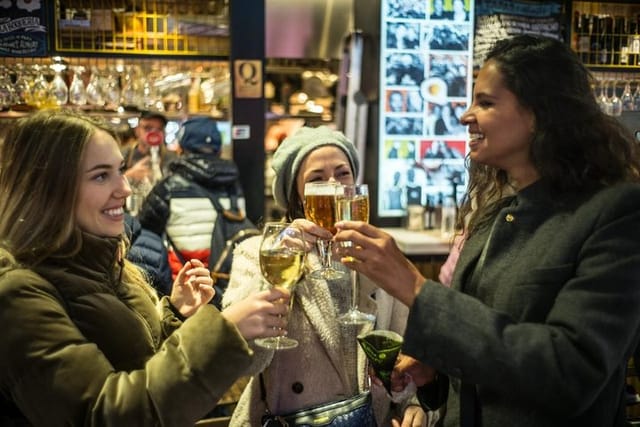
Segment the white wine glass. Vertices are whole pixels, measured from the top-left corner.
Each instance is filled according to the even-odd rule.
[[[304,191],[304,206],[305,218],[334,234],[336,233],[335,222],[335,200],[336,188],[341,184],[334,182],[311,182],[305,184]],[[333,280],[343,278],[346,274],[345,272],[332,267],[332,239],[317,239],[316,245],[322,264],[320,268],[310,272],[309,277],[316,279]]]
[[[289,223],[281,222],[267,222],[264,227],[260,246],[259,257],[262,275],[271,286],[286,289],[291,295],[289,306],[289,313],[293,303],[293,291],[301,276],[303,271],[305,251],[305,243],[302,230]],[[298,342],[294,339],[288,337],[278,336],[276,337],[260,338],[255,340],[255,344],[266,349],[280,350],[298,347]]]
[[[368,184],[354,184],[352,185],[341,185],[336,187],[335,206],[336,221],[359,221],[368,222],[370,208]],[[350,308],[347,312],[340,315],[337,319],[344,324],[359,324],[374,323],[375,317],[373,314],[365,313],[358,309],[358,303],[360,290],[358,273],[354,270],[351,270],[351,299]],[[346,246],[351,246],[352,242],[341,242]]]

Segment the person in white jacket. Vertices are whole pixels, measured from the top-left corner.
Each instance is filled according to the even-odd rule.
[[[323,403],[341,400],[371,389],[374,410],[378,426],[394,425],[401,426],[425,426],[427,421],[426,413],[409,398],[394,406],[384,387],[375,382],[370,385],[366,359],[356,339],[357,335],[375,326],[341,325],[337,319],[339,313],[347,310],[350,298],[349,274],[345,278],[333,281],[313,280],[304,276],[297,285],[292,296],[294,300],[288,323],[288,336],[300,341],[297,348],[284,351],[267,350],[251,345],[256,354],[249,373],[254,376],[244,391],[232,416],[230,427],[262,425],[260,421],[266,410],[265,399],[271,413],[281,415]],[[344,184],[354,183],[359,167],[357,153],[352,143],[341,133],[325,127],[313,128],[305,127],[283,141],[273,157],[274,180],[273,192],[276,203],[286,211],[287,220],[293,222],[304,229],[307,240],[332,237],[329,232],[304,219],[302,200],[303,189],[306,182],[335,180]],[[260,273],[259,258],[260,236],[243,241],[235,251],[229,286],[223,298],[223,306],[228,306],[242,300],[251,294],[270,287]],[[376,315],[375,328],[404,333],[408,309],[363,277],[359,299],[359,309]],[[307,253],[307,269],[318,267],[320,261],[316,253]],[[260,384],[260,372],[265,386],[262,394]]]

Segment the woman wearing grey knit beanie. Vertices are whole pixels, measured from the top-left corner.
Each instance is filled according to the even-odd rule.
[[[377,426],[389,426],[392,418],[414,421],[411,425],[425,426],[427,418],[414,396],[394,406],[384,388],[376,383],[369,385],[366,358],[358,346],[356,338],[358,334],[372,329],[374,325],[340,325],[337,314],[348,310],[351,296],[349,275],[337,280],[314,280],[304,275],[296,286],[287,329],[289,336],[299,341],[299,347],[284,351],[266,350],[251,344],[255,357],[250,372],[253,377],[243,393],[232,417],[230,427],[262,425],[261,420],[267,409],[273,414],[282,415],[321,404],[338,401],[370,390]],[[323,126],[315,128],[304,127],[284,140],[274,154],[272,165],[274,170],[273,193],[276,203],[286,211],[286,220],[292,221],[305,231],[305,237],[312,242],[318,238],[329,239],[333,236],[327,230],[304,219],[303,196],[304,184],[308,182],[334,181],[344,184],[353,184],[359,170],[358,154],[353,144],[342,133]],[[269,286],[262,277],[259,264],[259,237],[244,240],[235,251],[229,286],[223,298],[223,306],[227,306]],[[377,315],[375,328],[392,330],[402,334],[409,310],[363,277],[358,303],[361,310]],[[321,264],[317,253],[311,251],[307,256],[307,266],[311,271]]]

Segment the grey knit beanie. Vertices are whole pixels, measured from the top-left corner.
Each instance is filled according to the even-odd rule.
[[[358,176],[359,166],[358,154],[355,147],[351,141],[347,139],[343,133],[333,130],[326,126],[314,127],[303,127],[294,134],[284,139],[274,154],[272,162],[272,168],[275,173],[272,185],[273,195],[277,205],[284,209],[287,209],[300,165],[306,156],[312,151],[322,146],[335,146],[344,151],[350,163],[354,176]]]

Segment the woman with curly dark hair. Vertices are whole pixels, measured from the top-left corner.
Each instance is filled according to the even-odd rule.
[[[469,133],[469,188],[459,214],[460,229],[465,241],[453,273],[451,288],[423,277],[398,249],[390,236],[371,225],[355,222],[339,223],[335,239],[353,241],[353,246],[342,251],[358,260],[347,264],[411,307],[402,354],[392,380],[400,390],[409,378],[417,382],[424,407],[440,406],[446,398],[445,426],[623,426],[625,402],[623,391],[627,362],[638,343],[640,332],[640,169],[637,143],[619,122],[601,112],[590,90],[591,76],[575,54],[563,42],[538,36],[523,35],[497,42],[477,76],[472,104],[461,118]]]

